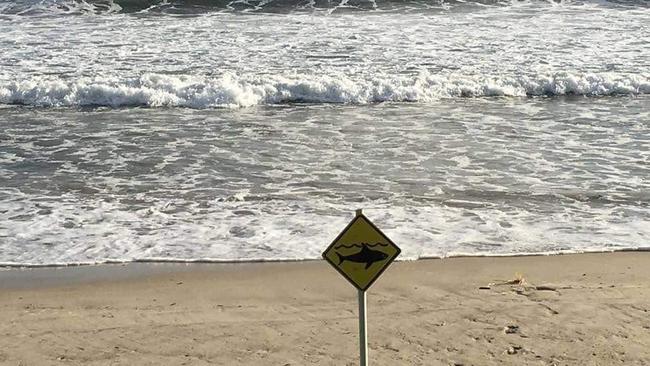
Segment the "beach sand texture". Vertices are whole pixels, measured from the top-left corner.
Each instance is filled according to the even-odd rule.
[[[65,271],[73,274],[82,268],[14,270],[0,272],[0,342],[0,365],[358,365],[356,294],[354,288],[323,261],[295,263],[222,264],[183,266],[166,265],[170,270],[135,276],[54,283],[34,282],[34,272],[44,275]],[[368,292],[370,365],[647,365],[650,361],[650,265],[650,252],[615,253],[548,256],[457,258],[394,263]],[[98,266],[92,271],[112,273],[114,266]],[[138,264],[119,266],[125,272],[134,271]],[[23,271],[26,281],[15,281],[17,271]],[[11,272],[15,280],[6,280]]]

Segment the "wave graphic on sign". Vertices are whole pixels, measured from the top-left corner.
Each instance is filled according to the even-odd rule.
[[[376,244],[361,243],[355,244],[357,243],[353,244],[347,245],[342,244],[333,248],[334,249],[338,249],[345,248],[349,249],[357,247],[358,248],[362,248],[365,246],[373,248],[378,246],[385,247],[389,246],[391,244],[383,243],[374,243]]]

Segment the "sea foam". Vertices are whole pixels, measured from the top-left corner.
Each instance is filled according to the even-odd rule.
[[[410,76],[377,75],[371,78],[356,78],[345,75],[243,76],[228,73],[216,78],[151,74],[144,74],[137,78],[124,79],[113,77],[80,78],[75,80],[35,77],[25,80],[0,82],[0,103],[45,107],[99,106],[117,107],[138,106],[156,107],[228,108],[291,103],[321,103],[368,104],[384,102],[417,102],[424,103],[444,98],[505,96],[510,97],[561,96],[568,95],[599,96],[650,94],[650,74],[625,74],[609,73],[573,74],[565,72],[532,76],[494,76],[438,75],[424,72],[418,75]]]

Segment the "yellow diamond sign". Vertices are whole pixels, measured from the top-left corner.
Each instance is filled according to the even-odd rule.
[[[349,281],[361,291],[366,291],[400,253],[400,249],[367,218],[362,214],[358,214],[337,237],[323,253],[323,257]]]

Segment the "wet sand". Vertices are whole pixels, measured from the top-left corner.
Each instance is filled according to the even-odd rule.
[[[13,269],[0,271],[0,365],[358,365],[356,290],[324,261],[291,263],[203,264],[135,264],[60,268]],[[650,252],[625,252],[552,256],[457,258],[394,263],[368,292],[370,362],[375,365],[647,365],[650,355]]]

